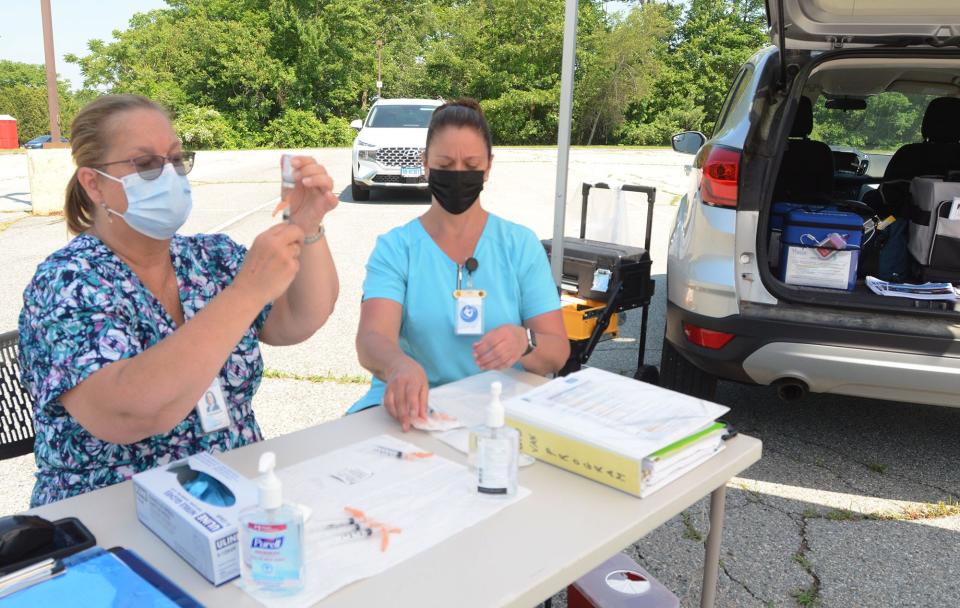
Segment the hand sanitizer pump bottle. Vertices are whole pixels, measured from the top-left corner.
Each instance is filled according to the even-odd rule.
[[[276,460],[273,451],[262,454],[259,463],[260,478],[258,483],[259,505],[246,510],[240,514],[239,528],[241,561],[241,575],[244,586],[253,593],[268,596],[283,596],[295,594],[303,588],[304,569],[303,540],[303,517],[300,509],[291,505],[282,503],[282,485],[274,472]]]
[[[480,494],[510,496],[516,494],[519,447],[519,433],[516,429],[505,426],[505,411],[501,400],[502,386],[501,382],[492,382],[491,387],[491,399],[486,412],[486,424],[474,430],[475,439],[474,446],[475,454],[473,459],[477,467],[477,489]]]

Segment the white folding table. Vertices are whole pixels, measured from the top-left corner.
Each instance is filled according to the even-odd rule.
[[[373,606],[449,606],[486,608],[504,606],[531,608],[712,492],[711,528],[707,539],[701,607],[713,606],[716,591],[726,483],[761,458],[761,441],[741,434],[727,442],[725,450],[652,496],[640,499],[541,462],[520,471],[520,483],[533,491],[529,497],[426,551],[374,577],[359,581],[332,594],[318,605],[366,608]],[[108,548],[119,545],[131,549],[205,605],[239,607],[260,605],[230,582],[216,589],[137,520],[131,481],[32,510],[36,514],[52,520],[75,515],[94,533],[100,546]],[[394,435],[454,461],[464,462],[466,456],[419,430],[405,434],[381,406],[344,418],[218,455],[222,460],[246,476],[255,477],[259,454],[272,449],[282,468],[331,450],[383,433]],[[518,379],[531,384],[543,382],[542,378],[518,372]],[[310,407],[304,403],[289,407]]]

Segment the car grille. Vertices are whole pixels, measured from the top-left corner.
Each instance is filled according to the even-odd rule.
[[[381,174],[373,177],[372,181],[376,183],[399,183],[408,184],[425,183],[428,181],[426,176],[412,177],[405,177],[398,175],[385,175]]]
[[[377,156],[377,161],[382,165],[389,167],[418,167],[422,165],[422,156],[424,149],[416,147],[389,147],[379,149]]]

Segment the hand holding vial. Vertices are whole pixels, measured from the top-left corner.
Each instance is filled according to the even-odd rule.
[[[281,157],[281,199],[274,211],[273,216],[285,209],[289,209],[289,221],[297,225],[308,235],[314,233],[327,213],[337,207],[338,199],[333,190],[333,182],[325,168],[309,156],[296,156],[284,153]]]

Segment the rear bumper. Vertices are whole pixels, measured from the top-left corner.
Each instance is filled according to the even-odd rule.
[[[723,379],[756,384],[768,385],[782,379],[798,379],[804,381],[812,392],[838,394],[960,407],[960,337],[945,323],[941,335],[911,335],[872,328],[835,327],[828,324],[767,319],[735,315],[719,319],[691,313],[668,301],[666,337],[677,350],[694,365]],[[708,329],[734,334],[735,338],[721,349],[713,350],[694,345],[686,340],[683,330],[684,322]]]
[[[815,344],[775,342],[762,346],[743,362],[744,371],[758,384],[770,384],[781,378],[794,378],[804,381],[812,392],[828,393],[960,407],[960,359],[943,356],[924,355]]]

